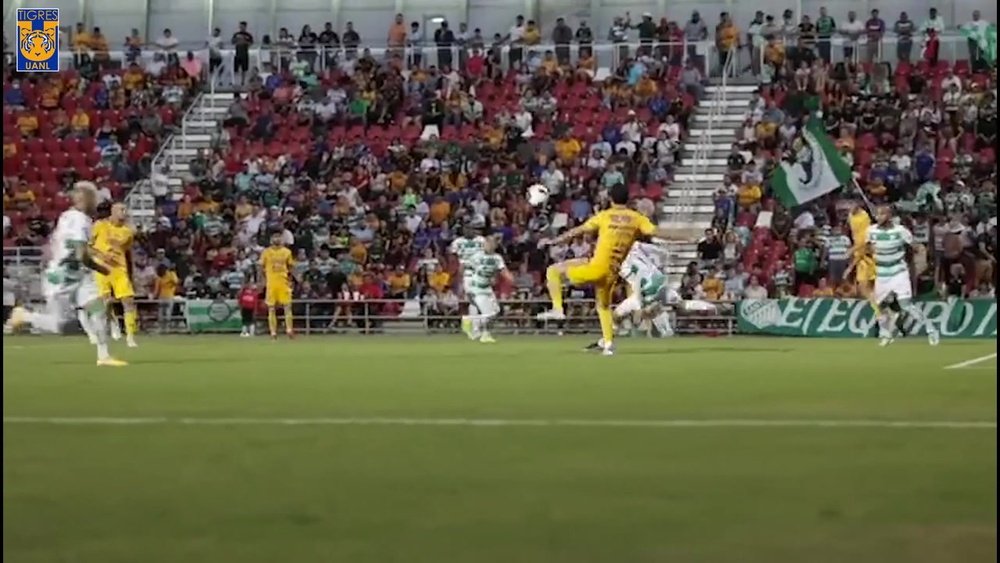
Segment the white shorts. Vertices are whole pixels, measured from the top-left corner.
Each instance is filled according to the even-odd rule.
[[[912,286],[910,276],[908,270],[904,270],[889,277],[876,277],[873,296],[876,303],[881,303],[888,297],[890,293],[894,293],[899,300],[907,300],[912,299]]]
[[[53,284],[43,279],[43,294],[47,302],[54,301],[64,305],[68,309],[82,308],[100,298],[98,287],[93,274],[87,274],[80,281],[65,283]]]
[[[469,314],[476,314],[487,317],[493,317],[499,314],[500,310],[499,304],[493,292],[487,293],[478,292],[480,293],[472,293],[468,294],[471,309]]]

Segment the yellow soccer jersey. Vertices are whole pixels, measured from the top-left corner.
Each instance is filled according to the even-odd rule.
[[[289,287],[291,284],[290,276],[294,263],[293,257],[291,252],[288,248],[271,246],[263,250],[260,259],[260,264],[264,274],[267,287]]]
[[[652,222],[644,215],[636,211],[626,208],[613,207],[600,212],[591,217],[584,225],[585,229],[598,234],[591,265],[607,266],[610,271],[616,271],[628,253],[633,243],[642,236],[654,236],[656,229]]]
[[[92,247],[113,262],[106,265],[114,269],[127,269],[126,254],[131,247],[134,237],[134,230],[127,224],[117,225],[106,219],[97,222],[94,226],[92,234]]]

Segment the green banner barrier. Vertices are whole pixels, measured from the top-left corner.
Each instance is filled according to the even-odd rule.
[[[185,315],[188,328],[192,333],[205,332],[225,332],[240,331],[241,325],[240,308],[235,300],[186,300]]]
[[[737,304],[737,329],[739,333],[790,336],[825,337],[864,337],[876,334],[874,312],[867,301],[829,298],[802,299],[798,298],[783,299],[743,300]],[[997,305],[995,300],[984,300],[927,301],[917,302],[927,321],[913,323],[907,327],[909,334],[926,335],[928,323],[936,327],[942,336],[960,338],[997,338]]]

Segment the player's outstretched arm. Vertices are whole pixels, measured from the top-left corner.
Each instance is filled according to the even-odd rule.
[[[588,222],[573,228],[554,238],[544,238],[539,240],[538,244],[539,248],[543,248],[547,246],[565,244],[573,240],[596,230],[597,229]]]

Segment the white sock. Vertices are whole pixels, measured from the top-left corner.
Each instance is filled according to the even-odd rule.
[[[108,346],[108,325],[106,311],[102,310],[98,310],[88,313],[90,323],[97,340],[97,352],[98,360],[103,360],[110,357]]]
[[[914,302],[907,302],[901,306],[913,320],[918,323],[924,323],[929,334],[933,334],[937,332],[937,329],[930,323],[925,322],[926,319],[921,310]]]
[[[884,310],[878,315],[879,338],[884,339],[892,338],[894,326],[893,317],[892,313]]]
[[[666,336],[673,335],[674,331],[671,325],[669,313],[668,314],[665,310],[651,320],[653,325],[661,335]]]
[[[88,315],[86,311],[82,309],[77,309],[77,317],[80,324],[83,329],[87,335],[91,342],[96,342],[97,337],[90,323]]]

